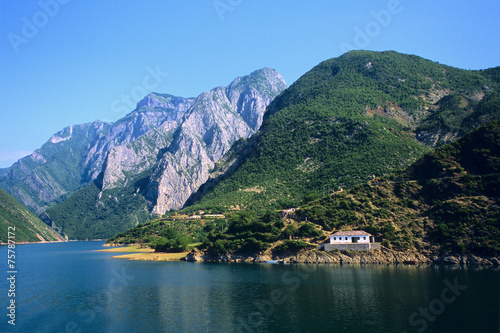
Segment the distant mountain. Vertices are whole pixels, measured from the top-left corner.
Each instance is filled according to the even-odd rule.
[[[191,100],[189,109],[183,111],[182,117],[164,120],[158,127],[151,126],[149,131],[123,144],[110,145],[105,159],[102,163],[102,172],[91,184],[77,192],[60,204],[46,210],[47,215],[72,238],[84,239],[91,238],[106,238],[146,220],[151,217],[150,212],[161,215],[169,210],[182,208],[189,196],[199,188],[207,179],[216,162],[230,149],[231,145],[239,139],[248,137],[257,131],[262,122],[264,113],[270,102],[287,87],[279,72],[265,67],[244,77],[236,78],[228,87],[218,87]],[[158,98],[148,98],[138,104],[139,110],[148,110],[156,107]]]
[[[0,243],[8,243],[9,230],[15,237],[14,242],[29,242],[52,241],[63,240],[63,238],[42,221],[35,215],[20,203],[0,188]]]
[[[49,141],[30,155],[21,159],[10,168],[4,178],[0,180],[0,187],[28,207],[39,213],[51,203],[63,200],[66,195],[80,188],[90,180],[85,179],[86,159],[88,146],[99,138],[100,134],[108,131],[111,125],[99,121],[91,123],[70,126],[53,135]]]
[[[0,187],[38,213],[42,212],[50,205],[64,200],[70,194],[95,180],[101,171],[109,150],[113,147],[134,141],[144,134],[166,123],[178,123],[194,100],[168,95],[152,93],[138,103],[138,108],[113,124],[96,121],[92,123],[70,126],[53,135],[51,139],[29,156],[25,157],[14,164],[0,181]]]
[[[430,149],[456,140],[475,128],[500,117],[499,68],[480,71],[462,70],[430,61],[416,56],[391,52],[352,51],[337,58],[324,61],[305,74],[271,103],[259,132],[247,140],[240,140],[216,165],[208,181],[187,202],[185,211],[210,210],[226,211],[250,208],[259,212],[270,208],[284,208],[295,207],[334,190],[348,188],[410,165]]]

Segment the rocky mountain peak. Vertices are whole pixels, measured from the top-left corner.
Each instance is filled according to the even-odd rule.
[[[179,105],[188,101],[193,100],[193,98],[185,98],[171,95],[167,94],[162,94],[153,92],[144,97],[142,100],[137,103],[136,110],[147,108],[155,108],[172,109],[176,109]]]
[[[255,71],[248,75],[243,77],[238,77],[231,82],[226,88],[228,94],[228,98],[232,101],[231,95],[237,92],[241,93],[245,90],[253,89],[259,91],[259,93],[277,94],[287,88],[285,81],[279,72],[273,69],[267,67]]]
[[[154,170],[148,187],[147,196],[153,203],[155,214],[164,214],[168,209],[180,209],[192,193],[196,191],[208,178],[209,171],[214,165],[230,148],[233,143],[241,138],[247,138],[259,129],[266,109],[270,102],[286,88],[286,83],[278,72],[269,68],[264,68],[256,71],[247,76],[235,78],[228,86],[215,88],[198,96],[185,117],[171,144],[165,151]]]
[[[227,87],[217,87],[201,94],[197,98],[185,99],[165,94],[151,93],[138,103],[137,109],[125,118],[132,119],[137,128],[144,128],[147,122],[154,118],[153,113],[175,108],[161,125],[155,125],[154,129],[137,137],[135,141],[126,141],[121,145],[110,148],[103,169],[103,190],[112,189],[129,183],[132,175],[139,174],[148,170],[152,170],[145,196],[152,202],[155,214],[163,214],[166,210],[180,208],[191,194],[207,179],[209,170],[229,149],[234,142],[243,137],[247,138],[259,129],[267,104],[287,87],[282,77],[276,70],[265,68],[245,76],[236,78]]]

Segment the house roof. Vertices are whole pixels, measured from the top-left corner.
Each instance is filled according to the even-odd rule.
[[[331,235],[332,236],[372,236],[372,235],[364,231],[356,230],[354,231],[339,231]]]

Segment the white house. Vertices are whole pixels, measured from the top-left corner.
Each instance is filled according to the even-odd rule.
[[[360,243],[373,243],[374,239],[372,235],[366,232],[362,231],[340,231],[335,233],[330,236],[330,243],[335,244]]]

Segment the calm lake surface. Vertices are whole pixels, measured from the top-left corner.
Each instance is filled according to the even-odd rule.
[[[4,277],[1,287],[3,313],[0,331],[5,332],[385,332],[499,332],[500,273],[498,269],[434,266],[354,265],[285,265],[229,263],[147,262],[112,259],[113,253],[92,252],[101,248],[102,242],[72,242],[66,243],[16,245],[16,326],[8,325],[9,283]],[[7,263],[7,246],[0,246],[2,275],[9,278]]]

